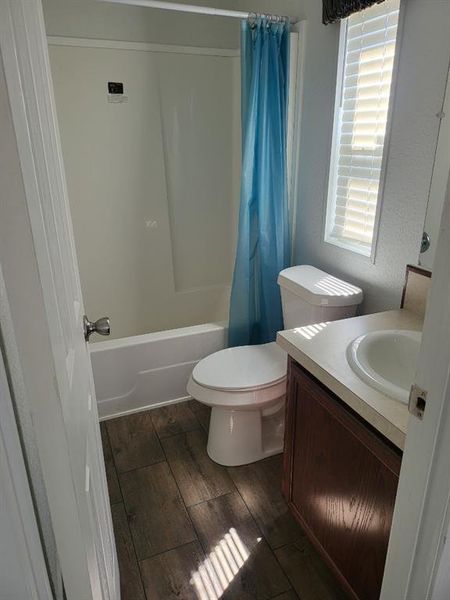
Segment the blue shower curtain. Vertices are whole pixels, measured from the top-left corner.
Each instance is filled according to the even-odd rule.
[[[242,166],[238,240],[230,303],[229,328],[229,346],[266,343],[274,340],[277,332],[283,325],[281,302],[277,279],[279,271],[288,266],[290,259],[290,238],[288,212],[286,144],[289,59],[289,24],[285,21],[276,23],[262,17],[253,22],[243,21],[241,26],[242,120]]]

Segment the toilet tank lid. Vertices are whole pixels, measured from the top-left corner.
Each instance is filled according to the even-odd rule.
[[[363,298],[363,293],[360,288],[335,277],[321,270],[309,265],[298,265],[283,270],[279,273],[278,280],[278,284],[283,288],[298,296],[310,304],[315,305],[342,306],[353,306],[361,303]]]

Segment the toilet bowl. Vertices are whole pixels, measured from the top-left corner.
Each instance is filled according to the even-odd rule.
[[[212,408],[209,430],[207,452],[214,461],[222,465],[233,466],[250,463],[281,452],[283,447],[284,427],[284,403],[286,388],[287,357],[284,351],[273,342],[268,344],[230,348],[215,353],[200,361],[194,369],[187,386],[188,394]]]
[[[284,440],[284,405],[286,389],[287,355],[275,342],[266,344],[228,348],[215,353],[202,360],[195,366],[186,389],[192,397],[212,408],[208,438],[207,451],[210,458],[221,465],[236,466],[251,463],[282,452]],[[282,270],[277,281],[280,285],[285,329],[300,327],[354,316],[357,306],[362,300],[362,290],[309,265],[301,265]]]

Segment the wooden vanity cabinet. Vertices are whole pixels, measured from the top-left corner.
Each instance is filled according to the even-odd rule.
[[[401,462],[401,453],[353,412],[330,391],[293,360],[289,359],[283,490],[291,510],[306,532],[308,536],[332,569],[351,598],[362,600],[378,600],[381,587]]]

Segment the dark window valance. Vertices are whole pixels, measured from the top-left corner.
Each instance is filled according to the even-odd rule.
[[[333,23],[349,16],[354,13],[364,9],[375,4],[383,2],[385,0],[323,0],[323,16],[322,18],[323,24]]]

